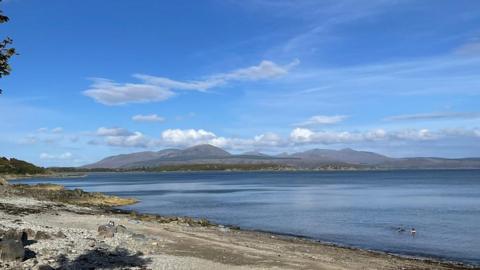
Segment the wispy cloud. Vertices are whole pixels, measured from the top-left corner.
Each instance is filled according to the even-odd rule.
[[[139,147],[143,148],[147,147],[152,146],[152,141],[142,133],[137,131],[133,132],[123,128],[115,127],[101,127],[93,134],[96,136],[101,137],[106,144],[110,146],[127,147]],[[97,145],[101,143],[94,139],[87,142],[91,145]]]
[[[73,158],[73,154],[69,152],[66,152],[61,154],[57,154],[41,153],[40,155],[40,159],[45,160],[68,160]]]
[[[140,122],[161,122],[165,121],[165,118],[157,115],[157,114],[144,115],[138,114],[139,115],[134,115],[132,118],[133,121]]]
[[[101,127],[97,129],[96,134],[96,135],[101,136],[128,136],[132,134],[133,133],[127,130],[127,129],[115,127],[107,128],[109,127]]]
[[[172,97],[175,94],[170,90],[160,86],[142,83],[117,83],[107,79],[98,78],[94,78],[93,83],[90,88],[84,91],[83,94],[94,99],[96,101],[105,105],[121,105],[129,103],[141,103],[158,101],[162,101]]]
[[[324,145],[335,144],[352,144],[366,142],[384,142],[401,141],[405,142],[414,141],[432,141],[452,137],[458,138],[463,137],[480,138],[480,129],[441,129],[437,130],[408,128],[388,131],[383,129],[379,129],[364,131],[314,131],[310,129],[302,128],[295,128],[290,134],[290,140],[292,144],[320,144]]]
[[[160,77],[142,74],[135,74],[134,77],[142,81],[139,83],[117,83],[107,79],[103,79],[99,78],[93,79],[93,83],[90,88],[84,91],[84,95],[92,98],[98,102],[107,105],[120,105],[130,103],[140,103],[162,101],[171,98],[175,94],[174,90],[188,90],[203,91],[224,85],[232,81],[252,81],[270,79],[287,74],[291,68],[299,64],[299,60],[297,59],[283,66],[267,60],[261,61],[258,65],[239,69],[226,73],[222,73],[209,76],[205,79],[193,81],[179,81],[164,77]]]
[[[297,126],[311,126],[326,125],[335,124],[341,122],[347,118],[349,116],[341,115],[334,115],[330,116],[326,115],[317,115],[309,118],[308,120],[294,124]]]
[[[467,56],[478,55],[476,56],[480,55],[480,39],[476,39],[476,40],[466,43],[456,48],[454,52],[459,55]]]
[[[411,121],[432,120],[442,120],[465,119],[476,119],[480,118],[480,112],[434,112],[430,113],[411,114],[391,116],[384,119],[386,121]]]

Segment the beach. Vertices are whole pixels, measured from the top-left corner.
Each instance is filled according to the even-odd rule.
[[[29,240],[25,246],[26,256],[24,261],[0,262],[0,269],[473,269],[462,265],[415,258],[407,258],[383,253],[324,244],[305,239],[252,231],[244,231],[237,228],[213,224],[205,220],[151,215],[143,215],[126,211],[117,211],[105,205],[97,206],[83,202],[71,204],[48,199],[37,191],[34,195],[27,192],[12,191],[10,186],[0,190],[0,231],[14,230],[28,235]],[[104,226],[110,222],[115,225],[111,235],[99,230],[99,226]],[[49,188],[48,194],[64,191]]]

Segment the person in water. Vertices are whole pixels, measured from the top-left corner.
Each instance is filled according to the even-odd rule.
[[[411,235],[414,237],[416,234],[416,230],[417,229],[413,228],[411,230]]]

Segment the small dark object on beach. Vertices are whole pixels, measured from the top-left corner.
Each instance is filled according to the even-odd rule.
[[[54,268],[48,265],[41,265],[36,268],[38,270],[54,270]]]

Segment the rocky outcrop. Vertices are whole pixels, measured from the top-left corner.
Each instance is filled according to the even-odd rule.
[[[49,184],[27,185],[25,184],[17,184],[9,186],[10,193],[17,195],[35,198],[41,200],[45,200],[63,203],[86,206],[111,207],[129,205],[138,202],[136,199],[127,198],[123,198],[115,196],[111,196],[100,193],[92,192],[86,192],[80,189],[68,190],[61,185]]]
[[[115,234],[116,230],[116,228],[114,224],[114,222],[110,221],[108,224],[99,226],[98,229],[98,235],[99,237],[108,238],[113,238]]]
[[[2,240],[0,243],[0,260],[3,261],[9,262],[10,261],[23,261],[23,260],[25,256],[25,249],[22,243],[21,242],[9,239],[5,239],[7,240]]]
[[[8,186],[8,184],[7,180],[0,176],[0,187],[1,187],[4,186],[2,187]]]

